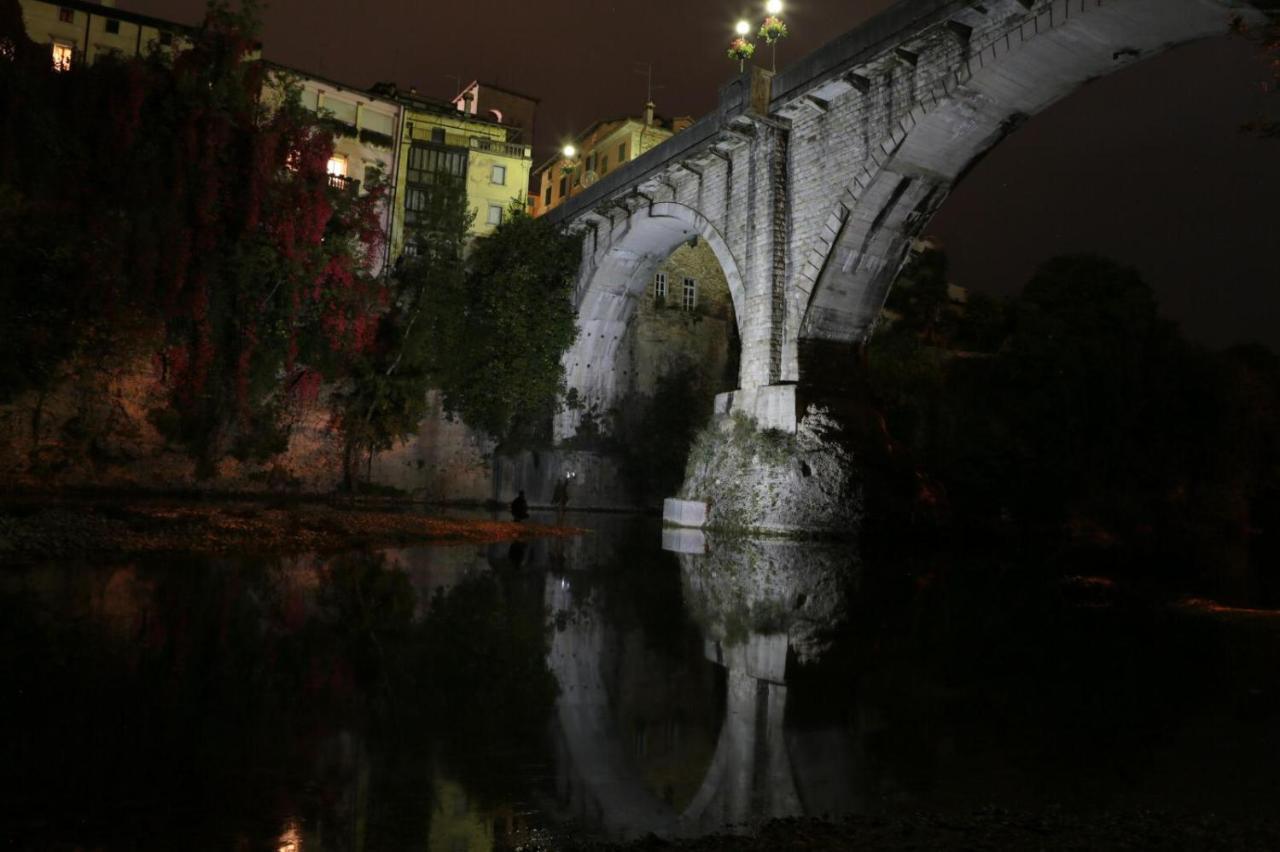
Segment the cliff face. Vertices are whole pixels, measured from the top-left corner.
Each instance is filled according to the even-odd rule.
[[[315,403],[293,405],[289,444],[283,453],[265,462],[221,461],[212,477],[198,478],[194,461],[182,448],[168,440],[159,427],[168,408],[150,361],[141,358],[117,365],[74,365],[49,392],[24,394],[0,408],[0,481],[11,489],[106,488],[224,492],[333,493],[342,483],[342,444],[321,397]],[[391,450],[365,460],[364,469],[373,483],[418,499],[481,501],[490,498],[492,443],[459,421],[447,418],[433,393],[429,413],[415,434]]]
[[[197,477],[195,461],[158,428],[167,406],[149,360],[138,359],[115,368],[101,365],[70,370],[63,381],[44,394],[26,394],[0,408],[0,482],[5,490],[41,491],[74,488],[231,493],[330,494],[341,488],[343,473],[342,443],[321,397],[315,403],[293,407],[289,444],[282,454],[262,463],[223,459],[212,477]],[[428,413],[414,434],[387,451],[362,460],[361,473],[375,487],[406,498],[431,502],[509,502],[522,488],[533,505],[551,505],[555,482],[573,473],[570,508],[633,509],[634,502],[622,486],[623,478],[614,459],[592,452],[555,450],[495,457],[493,441],[444,412],[438,392],[429,392]]]

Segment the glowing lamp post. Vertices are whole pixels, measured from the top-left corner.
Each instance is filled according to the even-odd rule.
[[[751,31],[750,23],[741,19],[735,26],[736,37],[730,43],[727,55],[730,59],[738,59],[741,73],[744,69],[745,61],[751,58],[755,50],[755,46],[745,38]]]
[[[771,46],[771,62],[772,70],[776,73],[776,43],[789,34],[787,27],[780,17],[783,7],[782,0],[768,0],[766,7],[767,16],[762,23],[757,36]]]
[[[578,153],[576,147],[571,143],[566,143],[561,150],[562,156],[561,172],[565,179],[565,190],[562,197],[562,201],[568,198],[572,195],[572,182],[573,174],[576,168],[576,158]]]

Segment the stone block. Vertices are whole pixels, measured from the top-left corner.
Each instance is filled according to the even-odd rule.
[[[706,542],[705,535],[702,530],[681,526],[683,527],[665,527],[662,531],[662,549],[666,551],[692,555],[704,555],[706,551]]]
[[[770,385],[756,388],[750,393],[739,392],[734,401],[733,410],[743,412],[754,418],[761,429],[776,429],[795,434],[797,427],[795,385]]]
[[[675,498],[665,498],[663,506],[663,523],[679,527],[698,528],[706,526],[707,508],[706,502],[682,500]]]
[[[714,398],[713,411],[714,415],[725,415],[731,412],[736,391],[730,391],[717,394]]]
[[[754,678],[780,684],[785,683],[786,660],[788,647],[788,637],[786,633],[752,634],[749,638],[746,650],[746,669],[748,674]]]

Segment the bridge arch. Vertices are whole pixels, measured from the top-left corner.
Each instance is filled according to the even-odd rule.
[[[639,200],[593,216],[579,226],[584,230],[585,244],[575,295],[580,335],[564,359],[567,382],[586,406],[594,406],[603,411],[619,400],[624,387],[616,368],[620,348],[636,310],[638,300],[646,294],[654,272],[679,246],[700,240],[710,249],[726,279],[733,310],[733,322],[740,332],[746,293],[741,267],[719,227],[693,206],[677,201]],[[556,438],[571,436],[576,430],[582,410],[563,411],[556,421]]]
[[[786,333],[806,350],[806,342],[857,343],[868,338],[913,240],[921,235],[950,193],[975,164],[1026,121],[1094,79],[1122,69],[1176,45],[1225,32],[1235,3],[1210,0],[1041,0],[1008,24],[965,46],[968,53],[955,69],[914,94],[914,105],[886,127],[883,138],[845,179],[836,199],[825,199],[824,229],[835,238],[814,240],[803,252],[805,258],[790,294]],[[827,115],[808,111],[793,118],[792,134],[810,135]],[[806,370],[796,363],[791,370],[797,379]],[[940,31],[954,37],[953,27]],[[853,95],[866,102],[866,93]]]

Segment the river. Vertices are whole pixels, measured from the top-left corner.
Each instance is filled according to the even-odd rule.
[[[1280,621],[1270,612],[1137,597],[1103,577],[1071,577],[1011,554],[862,553],[852,544],[727,540],[664,532],[653,519],[584,513],[569,520],[590,530],[578,539],[392,549],[282,558],[163,558],[9,566],[0,569],[0,645],[4,661],[1,820],[11,849],[351,850],[424,848],[452,852],[555,847],[559,837],[695,836],[777,817],[972,811],[988,808],[1085,813],[1138,809],[1233,818],[1269,813],[1280,798]]]

